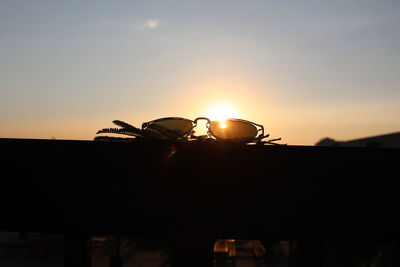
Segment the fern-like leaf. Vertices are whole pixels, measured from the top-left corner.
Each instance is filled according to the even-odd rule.
[[[140,129],[132,125],[122,121],[118,120],[115,120],[112,122],[118,126],[122,127],[123,129],[128,130],[132,132],[139,133],[137,134],[143,135],[143,131]]]
[[[131,128],[133,128],[138,129],[132,125],[127,123],[123,121],[118,120],[114,120],[113,123],[122,128],[127,128],[125,129]]]
[[[105,128],[98,131],[97,134],[108,133],[120,134],[137,137],[144,137],[143,131],[139,129],[134,130],[121,128]]]
[[[102,136],[96,136],[94,139],[94,141],[117,141],[126,142],[130,141],[128,142],[135,140],[135,138],[130,138],[118,137]]]

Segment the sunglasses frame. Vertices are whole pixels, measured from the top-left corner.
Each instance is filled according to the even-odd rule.
[[[208,135],[213,137],[217,140],[224,140],[226,139],[219,138],[213,134],[210,130],[211,124],[217,121],[212,121],[205,117],[199,117],[194,120],[192,120],[180,117],[166,117],[146,122],[142,124],[142,130],[144,130],[152,124],[160,121],[169,120],[181,120],[188,121],[192,123],[192,127],[179,138],[186,137],[191,138],[193,133],[193,129],[197,126],[197,121],[202,120],[206,120],[207,122],[206,126],[208,131],[207,132]],[[249,143],[254,142],[259,143],[265,138],[270,135],[264,135],[264,128],[262,125],[246,120],[241,119],[229,118],[224,121],[231,121],[245,123],[249,124],[255,127],[257,130],[256,136],[247,138],[238,139],[234,140],[245,143]]]

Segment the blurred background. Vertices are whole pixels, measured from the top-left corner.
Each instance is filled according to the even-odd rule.
[[[299,267],[299,249],[298,242],[294,241],[241,240],[229,239],[219,239],[214,246],[214,267]],[[63,267],[63,260],[64,236],[59,234],[33,233],[0,232],[0,266],[5,267]],[[115,236],[92,236],[91,241],[91,267],[109,267],[111,258],[116,252],[116,241],[118,240],[120,245],[120,255],[124,267],[171,267],[171,257],[168,243],[161,239],[143,238],[123,236],[118,239]],[[398,254],[398,246],[390,242],[343,242],[339,243],[325,242],[322,246],[322,258],[324,267],[393,267],[393,256]],[[317,250],[314,257],[319,257]]]

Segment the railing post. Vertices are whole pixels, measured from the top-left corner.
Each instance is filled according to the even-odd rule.
[[[172,267],[213,267],[213,256],[214,240],[198,237],[194,237],[189,235],[185,237],[183,236],[176,237],[171,241],[173,241],[172,252]]]
[[[299,267],[319,267],[323,266],[323,256],[322,243],[321,241],[313,240],[307,241],[309,240],[305,241],[300,241],[299,244],[298,256],[299,262]]]
[[[116,250],[115,254],[111,256],[110,261],[110,267],[122,267],[123,264],[121,254],[120,256],[121,240],[120,235],[116,235],[115,239]]]
[[[400,243],[397,239],[393,244],[392,251],[391,250],[392,258],[392,266],[400,266]]]
[[[91,247],[90,236],[86,234],[82,233],[72,232],[66,232],[64,239],[64,267],[91,267]]]

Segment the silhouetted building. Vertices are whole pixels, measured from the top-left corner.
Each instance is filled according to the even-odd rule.
[[[316,146],[331,146],[354,147],[400,147],[400,132],[395,132],[397,133],[393,133],[382,135],[369,137],[357,139],[346,141],[337,141],[331,138],[326,138],[322,139],[316,143]]]

